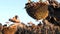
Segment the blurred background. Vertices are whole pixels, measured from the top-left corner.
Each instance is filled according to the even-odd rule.
[[[24,10],[25,4],[25,2],[26,4],[28,0],[0,0],[0,23],[5,24],[7,22],[9,22],[8,19],[14,17],[12,16],[18,15],[21,22],[24,22],[22,23],[26,24],[31,21],[32,22],[36,25],[39,23],[40,22],[38,22],[32,18],[27,14],[25,8]],[[33,0],[31,1],[37,2],[39,0]],[[56,0],[59,2],[60,2],[60,0]],[[42,0],[45,1],[47,0]],[[11,21],[10,24],[12,23]]]

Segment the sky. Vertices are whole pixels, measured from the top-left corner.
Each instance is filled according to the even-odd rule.
[[[29,16],[24,8],[25,7],[25,3],[27,3],[27,0],[0,0],[0,23],[5,24],[5,23],[10,21],[8,21],[9,19],[10,18],[11,18],[15,16],[16,15],[18,15],[21,22],[25,23],[26,24],[31,21],[32,22],[35,24],[36,24],[40,23],[38,22]],[[31,0],[34,1],[39,1],[37,0]],[[60,2],[59,0],[57,1]],[[10,22],[10,23],[11,23],[12,22]]]

